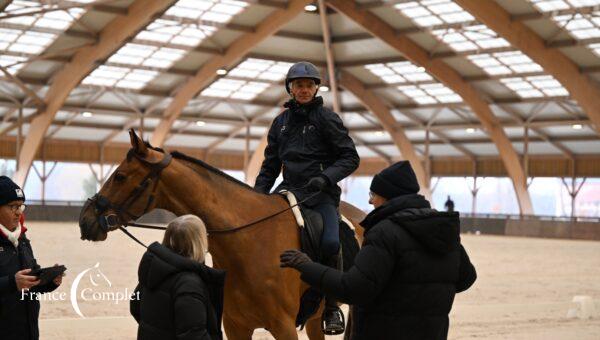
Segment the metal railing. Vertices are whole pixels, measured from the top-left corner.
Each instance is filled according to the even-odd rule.
[[[596,217],[576,216],[577,217],[563,216],[537,215],[499,214],[501,213],[466,213],[460,212],[460,217],[475,218],[494,219],[517,220],[553,221],[574,222],[591,222],[600,223],[600,217]],[[76,200],[27,200],[27,205],[63,206],[84,206],[85,200],[80,201]]]
[[[27,205],[46,206],[83,206],[85,202],[85,200],[77,201],[79,200],[27,200],[26,203]]]
[[[475,218],[494,219],[517,220],[551,221],[576,222],[591,222],[600,223],[600,217],[574,216],[576,217],[566,216],[535,215],[502,214],[496,213],[464,213],[460,212],[461,217]]]

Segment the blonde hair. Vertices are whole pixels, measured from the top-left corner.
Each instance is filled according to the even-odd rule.
[[[199,217],[190,214],[178,217],[171,221],[167,227],[162,244],[180,255],[200,262],[204,262],[205,256],[208,251],[207,231],[204,223]]]

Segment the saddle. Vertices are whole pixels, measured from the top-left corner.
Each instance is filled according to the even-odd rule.
[[[292,210],[299,228],[301,246],[301,250],[309,256],[313,261],[322,263],[324,260],[320,249],[321,237],[324,229],[322,217],[319,213],[305,206],[295,206]],[[355,236],[354,226],[347,218],[340,214],[339,228],[340,234],[340,253],[338,269],[345,271],[349,270],[354,264],[354,259],[360,248],[359,244]],[[318,311],[323,295],[315,288],[309,287],[302,295],[298,314],[296,320],[296,326],[303,328],[307,320]],[[294,205],[298,202],[292,192],[285,191],[281,192],[288,200],[290,205]]]

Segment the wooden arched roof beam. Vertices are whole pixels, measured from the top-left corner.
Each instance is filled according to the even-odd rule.
[[[576,100],[586,113],[595,126],[596,131],[600,131],[600,88],[589,78],[580,72],[579,67],[570,59],[558,49],[548,47],[543,39],[521,21],[511,20],[511,15],[502,7],[493,1],[467,0],[456,0],[454,1],[475,17],[528,56],[534,61],[543,67],[545,71],[557,79],[569,92],[572,98]]]
[[[411,163],[424,196],[431,200],[430,179],[428,174],[425,169],[412,144],[403,129],[397,122],[384,102],[372,91],[366,89],[364,85],[355,77],[347,72],[342,72],[339,85],[349,91],[367,108],[377,117],[384,128],[390,135],[394,143],[398,148],[402,156]]]
[[[264,154],[266,147],[268,143],[267,138],[269,134],[265,133],[256,148],[252,154],[248,163],[244,170],[245,176],[245,181],[249,186],[254,186],[256,178],[258,175],[264,159]]]
[[[226,50],[224,54],[215,56],[209,60],[196,72],[195,76],[191,78],[184,84],[180,88],[164,113],[163,118],[157,127],[150,140],[152,145],[161,146],[164,142],[172,126],[190,100],[205,87],[212,83],[216,75],[217,70],[223,68],[229,69],[238,62],[242,58],[249,53],[251,49],[266,38],[277,32],[281,27],[289,22],[300,13],[304,10],[304,6],[312,2],[311,0],[291,0],[285,9],[276,9],[256,27],[255,31],[246,33],[233,42]]]
[[[533,210],[530,196],[527,190],[525,173],[518,155],[498,120],[494,115],[489,105],[481,94],[470,84],[462,78],[460,74],[440,59],[433,59],[426,50],[407,37],[396,35],[394,28],[372,13],[367,10],[360,9],[354,1],[338,0],[328,0],[328,5],[350,18],[370,33],[388,44],[414,63],[423,67],[431,74],[449,88],[458,94],[477,116],[497,148],[500,156],[512,181],[520,208],[522,214],[532,214]]]
[[[18,156],[19,167],[15,174],[14,179],[19,185],[23,186],[36,153],[43,140],[45,135],[57,112],[63,105],[72,90],[97,66],[99,61],[107,58],[126,42],[129,38],[149,23],[158,15],[170,7],[176,0],[137,0],[129,6],[127,15],[119,16],[110,22],[99,34],[98,40],[94,45],[81,48],[73,57],[71,61],[62,68],[55,76],[52,84],[46,94],[44,100],[46,104],[44,111],[39,109],[31,123],[28,134]]]

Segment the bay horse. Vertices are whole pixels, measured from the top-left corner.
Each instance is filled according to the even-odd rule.
[[[94,198],[90,199],[83,208],[79,220],[82,240],[104,241],[108,233],[154,209],[161,208],[172,212],[176,215],[195,214],[204,221],[209,231],[209,247],[214,267],[226,270],[223,324],[228,339],[233,340],[251,339],[254,329],[265,328],[277,339],[298,339],[295,323],[301,295],[307,287],[300,279],[298,271],[279,268],[279,254],[286,249],[300,249],[300,241],[297,223],[290,210],[249,227],[228,233],[217,232],[233,227],[244,225],[286,209],[290,204],[280,195],[270,195],[259,193],[249,186],[205,163],[179,153],[168,154],[143,142],[131,129],[130,136],[132,148]],[[307,334],[311,340],[324,339],[320,324],[320,312],[306,323]],[[364,216],[364,212],[346,203],[341,203],[340,210],[355,226]],[[101,222],[110,215],[116,220],[107,226]]]

